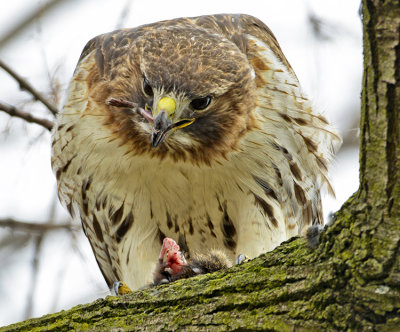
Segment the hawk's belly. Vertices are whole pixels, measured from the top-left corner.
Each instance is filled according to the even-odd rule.
[[[109,207],[104,210],[112,225],[110,235],[116,238],[120,278],[133,288],[138,288],[152,281],[152,272],[157,261],[163,238],[170,237],[177,241],[183,251],[188,255],[192,253],[203,253],[213,248],[223,249],[233,261],[239,253],[254,257],[264,252],[271,250],[287,237],[282,215],[275,215],[278,225],[272,226],[255,202],[254,197],[249,188],[250,176],[228,167],[200,167],[183,164],[161,163],[157,161],[132,168],[129,174],[115,177],[118,183],[106,183],[111,188],[102,192],[114,192],[108,199]]]

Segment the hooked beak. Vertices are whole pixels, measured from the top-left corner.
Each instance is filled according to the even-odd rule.
[[[157,106],[155,119],[147,108],[143,109],[131,101],[120,98],[110,98],[105,101],[107,105],[118,107],[124,107],[132,109],[138,114],[144,117],[148,122],[153,123],[151,142],[153,147],[156,147],[163,142],[167,133],[190,125],[195,121],[195,118],[189,119],[182,119],[172,124],[172,118],[176,108],[175,100],[169,97],[162,97]]]
[[[154,119],[154,122],[152,130],[151,142],[153,147],[157,147],[165,138],[166,133],[169,131],[169,126],[170,126],[172,122],[169,118],[167,113],[165,110],[161,110]]]
[[[193,123],[196,119],[184,119],[177,121],[179,122],[172,123],[172,118],[174,114],[176,107],[175,100],[169,97],[162,97],[158,103],[156,111],[156,115],[154,118],[153,126],[152,130],[151,143],[153,147],[159,146],[165,139],[166,135],[169,131],[174,130],[185,127]]]

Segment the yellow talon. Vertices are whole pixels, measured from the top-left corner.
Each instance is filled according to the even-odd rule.
[[[132,292],[130,288],[123,282],[119,281],[115,282],[114,281],[114,286],[113,286],[115,294],[118,295],[124,295],[129,293]]]

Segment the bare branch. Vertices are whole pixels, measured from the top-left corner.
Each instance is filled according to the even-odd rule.
[[[0,59],[0,67],[2,68],[12,77],[19,83],[21,89],[25,90],[33,96],[35,100],[39,101],[54,115],[58,114],[58,109],[53,105],[39,92],[29,83],[19,75],[12,69]]]
[[[39,271],[40,261],[42,256],[40,254],[42,250],[42,246],[44,235],[43,237],[43,233],[36,237],[34,245],[34,253],[32,259],[32,268],[31,285],[29,288],[26,304],[25,311],[25,319],[32,317],[33,310],[34,306],[34,297],[37,286],[38,275]]]
[[[11,116],[18,117],[25,120],[26,121],[31,123],[35,123],[42,126],[50,131],[52,131],[51,130],[53,126],[53,122],[49,120],[36,117],[33,115],[29,113],[22,111],[11,105],[7,105],[3,103],[0,102],[0,111],[2,111],[10,115]]]
[[[116,29],[120,29],[124,26],[126,19],[129,15],[132,6],[134,1],[130,0],[126,0],[126,2],[123,8],[117,21],[116,28]]]
[[[60,5],[67,2],[67,0],[52,0],[44,2],[39,2],[42,3],[24,16],[23,15],[19,21],[18,19],[12,20],[16,22],[9,30],[2,34],[0,38],[0,48],[4,47],[11,41],[16,39],[20,34],[28,29],[34,21],[41,17],[49,16],[50,12],[55,10]]]
[[[0,227],[5,227],[10,228],[14,230],[18,230],[28,232],[32,232],[43,233],[49,231],[67,230],[73,232],[79,231],[80,227],[78,225],[74,225],[70,223],[64,223],[54,224],[50,222],[43,223],[25,222],[19,221],[9,218],[5,219],[0,219]]]

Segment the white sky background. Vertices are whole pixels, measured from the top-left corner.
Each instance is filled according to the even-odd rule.
[[[186,16],[221,13],[244,13],[254,15],[266,23],[274,33],[306,92],[319,108],[343,134],[359,129],[351,123],[352,113],[359,111],[362,68],[361,24],[358,14],[359,0],[334,0],[230,1],[203,0],[199,1],[153,1],[137,0],[132,2],[123,22],[123,27],[131,27],[164,19]],[[57,8],[53,14],[31,25],[29,29],[0,51],[0,58],[41,91],[49,91],[48,73],[56,77],[65,91],[81,51],[88,40],[97,35],[115,29],[128,0],[71,0]],[[18,119],[10,121],[8,116],[0,112],[0,220],[9,217],[24,221],[47,221],[50,206],[55,196],[55,178],[50,167],[50,136],[46,131],[38,138],[41,128],[34,124],[29,125]],[[70,238],[61,233],[49,233],[45,238],[40,265],[33,317],[68,308],[73,305],[90,301],[107,294],[107,288],[95,261],[87,240],[82,233],[79,237],[79,254],[73,250]],[[0,251],[0,267],[0,326],[23,319],[26,298],[31,282],[32,245],[30,241],[17,255],[12,251]],[[338,200],[324,198],[325,214],[336,209],[358,188],[358,152],[354,149],[341,152],[332,169],[332,177]],[[0,100],[40,115],[46,114],[40,105],[29,103],[30,95],[19,90],[16,82],[0,69]],[[44,1],[22,0],[7,1],[1,0],[0,5],[0,37],[20,18]],[[311,11],[328,24],[324,33],[332,37],[329,41],[316,41],[307,22],[307,14]],[[58,204],[57,209],[57,220],[66,220],[66,214]],[[0,228],[0,241],[11,236],[10,230]],[[60,290],[58,298],[53,297]]]

